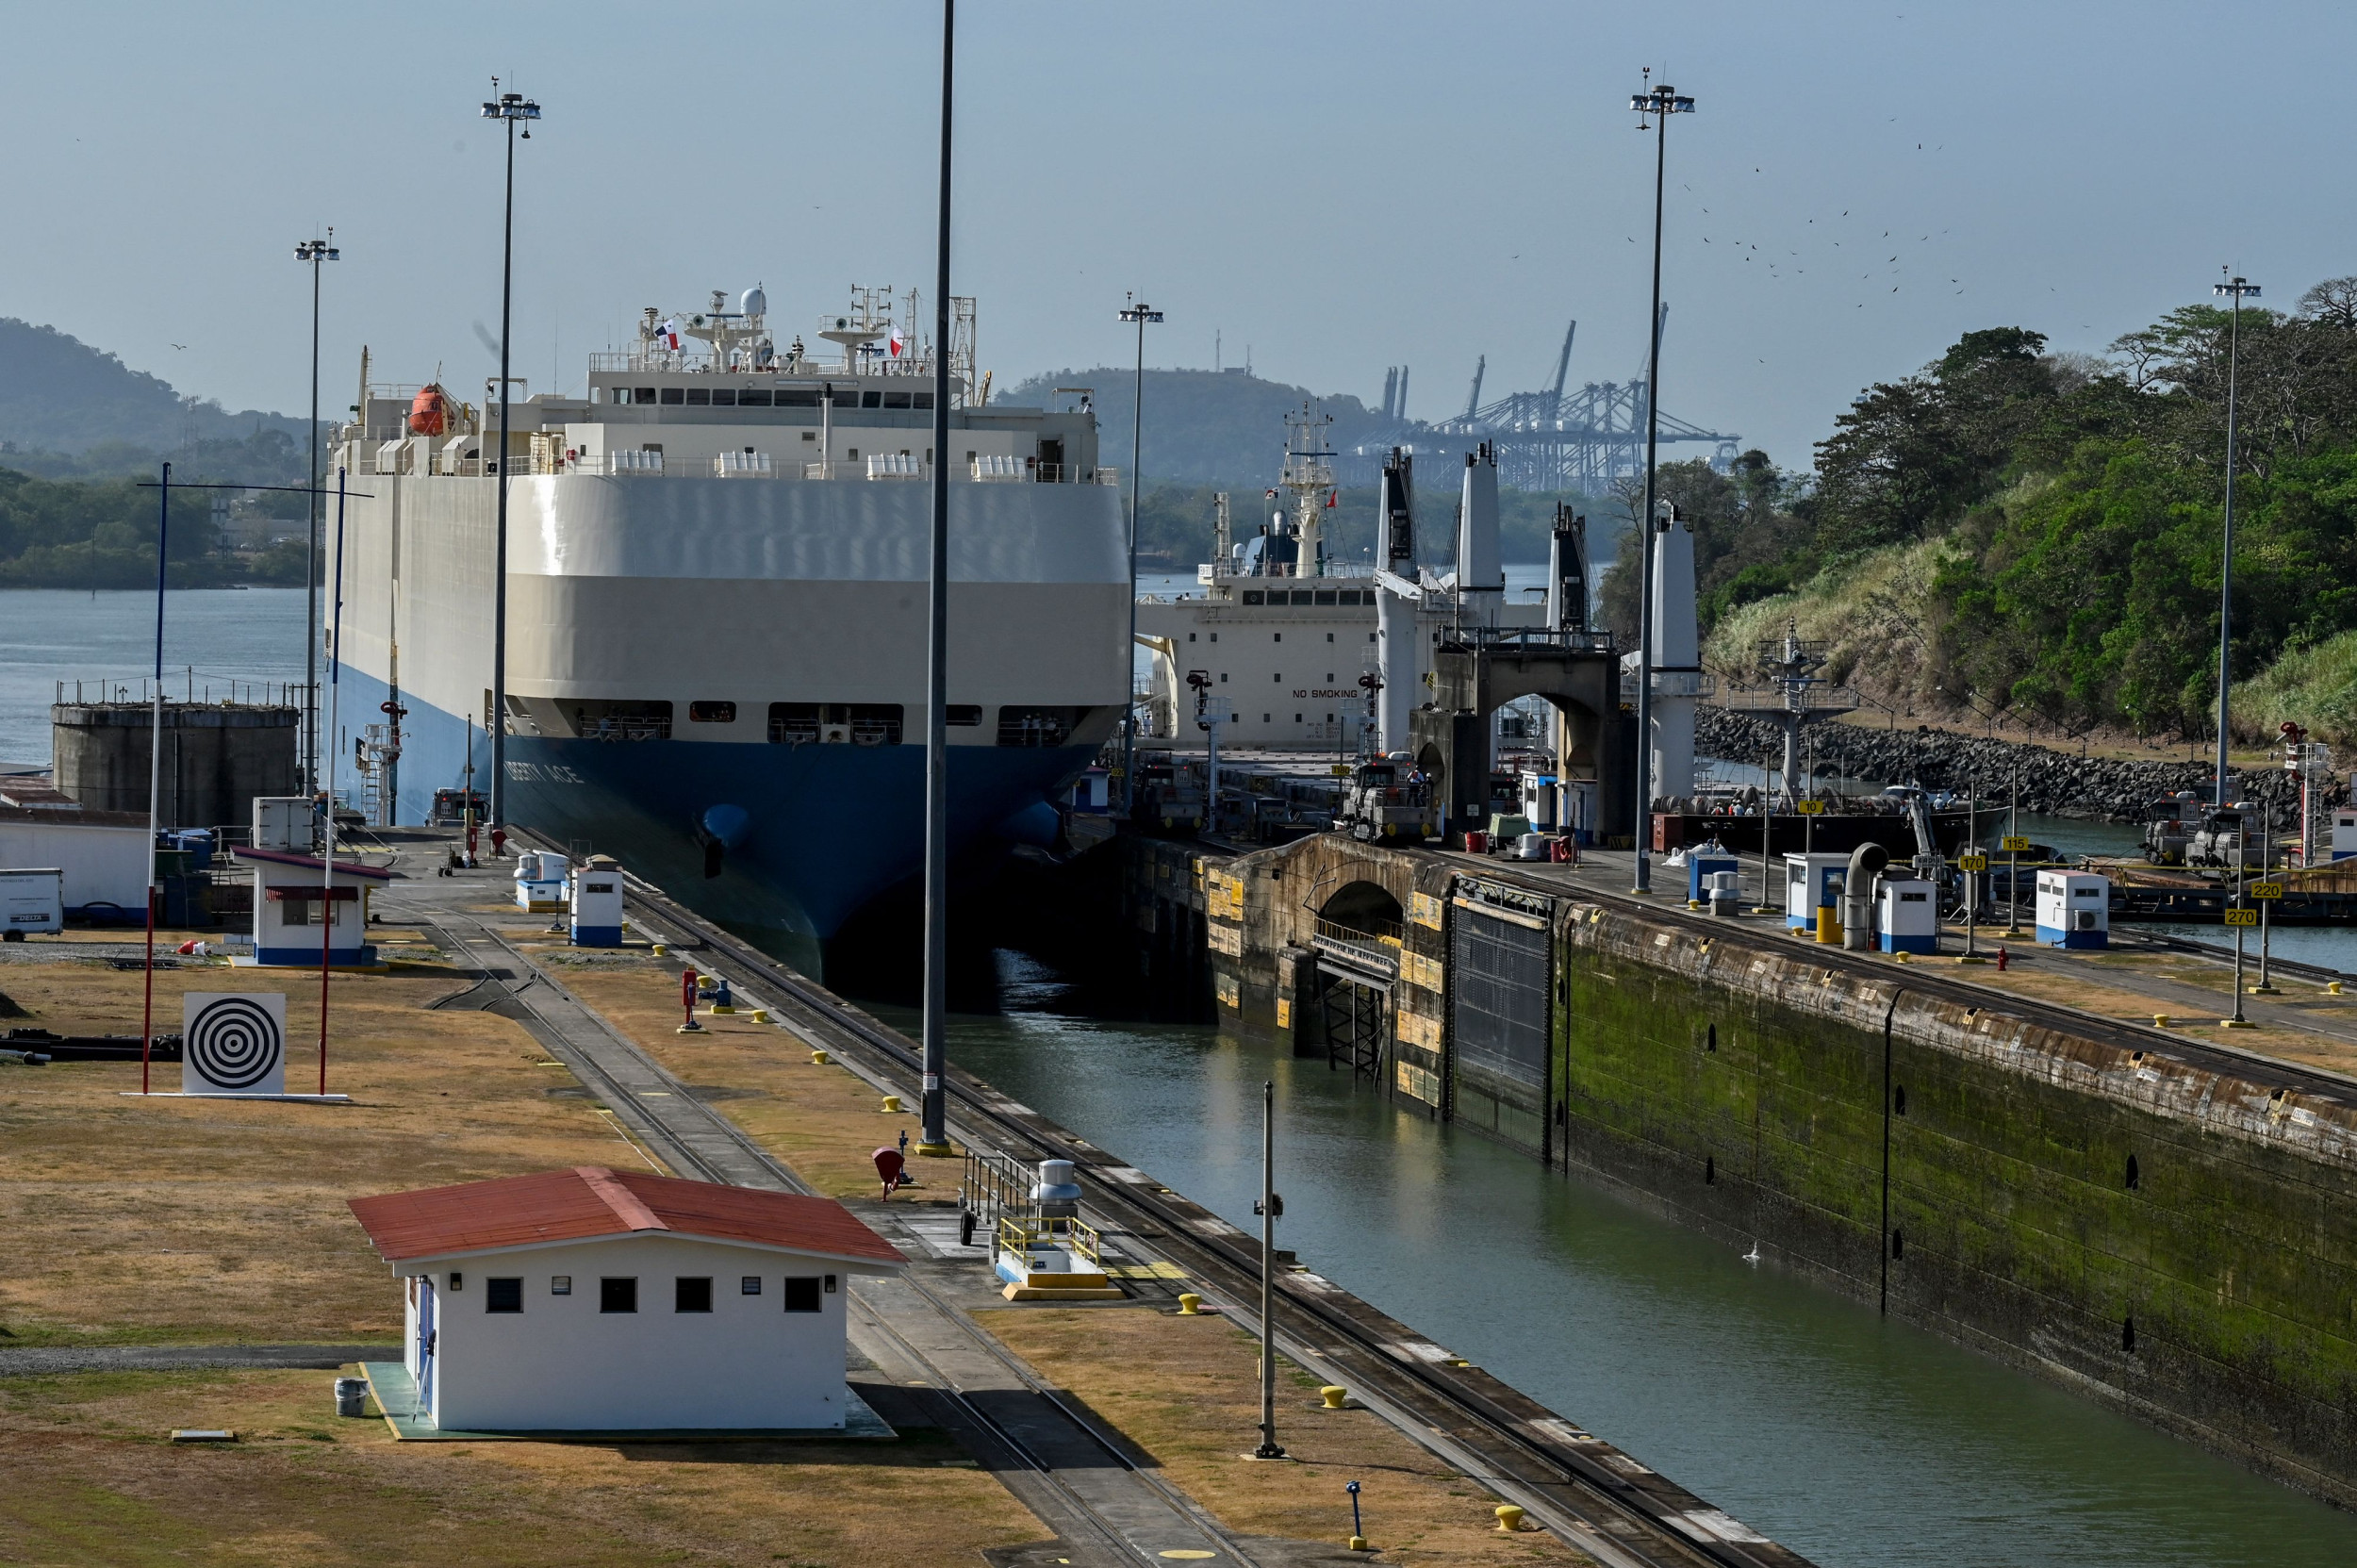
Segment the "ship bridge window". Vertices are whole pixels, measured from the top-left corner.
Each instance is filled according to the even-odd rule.
[[[919,410],[931,409],[933,405],[933,394],[929,391],[921,391],[913,394],[913,407]]]
[[[711,389],[711,404],[716,406],[735,406],[739,398],[736,389],[733,388],[715,388]]]
[[[1363,601],[1360,590],[1341,590],[1338,597],[1340,604],[1355,605],[1364,602],[1372,602],[1371,593]]]
[[[688,716],[691,721],[701,723],[733,723],[736,718],[736,703],[731,701],[698,701],[690,702]]]
[[[912,393],[896,391],[883,394],[882,406],[886,408],[910,408],[912,402]]]
[[[710,388],[691,388],[685,389],[685,404],[690,405],[709,405],[714,401]]]
[[[997,744],[1003,747],[1057,747],[1066,743],[1080,717],[1080,710],[1066,706],[1004,705],[998,711]]]
[[[1292,603],[1297,605],[1309,605],[1312,603],[1315,596],[1312,590],[1296,589],[1291,591],[1290,599]]]
[[[568,714],[573,734],[579,738],[615,742],[669,739],[672,731],[673,704],[667,701],[619,700],[584,700],[569,704]]]
[[[742,388],[735,394],[738,406],[756,406],[766,407],[772,405],[772,391],[767,388]]]
[[[660,403],[665,405],[682,405],[686,400],[684,389],[677,387],[660,388]]]
[[[948,704],[945,716],[945,722],[951,726],[979,727],[981,721],[982,708],[978,704]]]
[[[867,745],[898,745],[902,739],[903,711],[901,704],[774,702],[768,709],[768,741],[783,744],[826,743]]]
[[[654,388],[638,388],[634,389],[622,388],[617,390],[630,390],[631,395],[628,401],[635,404],[651,404],[657,403],[657,393]]]
[[[879,390],[869,390],[860,394],[859,406],[871,409],[882,407],[882,393]]]
[[[618,387],[612,388],[612,401],[615,404],[627,405],[631,401],[631,388]],[[592,388],[593,400],[595,402],[603,388]]]
[[[1320,605],[1333,605],[1337,603],[1337,590],[1317,590],[1314,594],[1314,603]]]
[[[1266,595],[1263,590],[1247,590],[1243,593],[1243,602],[1247,605],[1260,605],[1265,602]]]
[[[819,392],[814,389],[783,389],[776,392],[775,402],[777,406],[804,407],[818,407],[821,400]]]

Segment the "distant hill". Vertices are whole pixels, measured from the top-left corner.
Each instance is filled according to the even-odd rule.
[[[220,478],[250,478],[258,483],[285,477],[272,455],[307,439],[304,420],[254,410],[228,412],[216,402],[187,396],[158,377],[128,368],[117,357],[48,326],[0,317],[0,465],[58,477],[102,476],[125,473],[183,452],[202,452]]]

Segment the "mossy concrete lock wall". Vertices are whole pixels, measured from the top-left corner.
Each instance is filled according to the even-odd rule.
[[[1440,855],[1386,850],[1329,834],[1228,861],[1211,873],[1207,926],[1221,1027],[1324,1056],[1312,1011],[1335,966],[1317,913],[1343,889],[1371,883],[1404,910],[1373,1085],[1397,1100],[1620,1186],[1658,1211],[1819,1278],[1855,1296],[2348,1505],[2357,1505],[2357,1106],[2317,1092],[2318,1081],[2107,1041],[2031,1002],[1930,994],[1895,967],[1799,949],[1758,928],[1689,924]],[[1529,1017],[1543,1019],[1542,1060],[1530,1060]]]

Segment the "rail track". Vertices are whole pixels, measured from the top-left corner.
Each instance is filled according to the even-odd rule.
[[[1526,1509],[1531,1518],[1613,1568],[1806,1568],[1806,1560],[1748,1527],[1551,1411],[1312,1273],[1289,1271],[1277,1280],[1277,1339],[1286,1355],[1344,1385],[1441,1457]],[[1198,1280],[1230,1316],[1256,1329],[1260,1269],[1257,1246],[1244,1233],[1088,1142],[952,1065],[947,1080],[957,1130],[972,1142],[1026,1159],[1068,1158],[1084,1173],[1096,1213]],[[633,923],[643,932],[666,931],[678,950],[730,969],[733,990],[766,993],[772,1017],[810,1044],[834,1052],[871,1081],[913,1098],[922,1065],[910,1042],[743,940],[701,919],[649,883],[627,882]]]

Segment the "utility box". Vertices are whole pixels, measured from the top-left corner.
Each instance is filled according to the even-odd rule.
[[[250,844],[253,849],[310,854],[317,849],[316,836],[317,811],[313,799],[305,796],[255,797]]]
[[[1559,823],[1559,796],[1555,773],[1525,770],[1520,773],[1520,798],[1524,814],[1529,820],[1534,831],[1551,833],[1558,831]]]
[[[569,942],[575,946],[615,948],[622,945],[623,924],[623,877],[618,864],[607,856],[594,855],[571,873]]]
[[[551,851],[525,851],[519,855],[515,876],[517,906],[527,913],[559,913],[569,908],[569,864],[566,856]]]
[[[1920,878],[1886,876],[1877,880],[1876,913],[1880,950],[1887,953],[1937,953],[1939,930],[1935,884]]]
[[[2044,870],[2037,873],[2036,901],[2036,940],[2044,945],[2073,949],[2107,949],[2110,879],[2097,874]]]
[[[1821,852],[1788,852],[1785,856],[1787,890],[1785,903],[1787,926],[1791,930],[1816,930],[1821,906],[1838,910],[1846,884],[1849,858],[1847,853]]]
[[[30,933],[58,933],[63,932],[63,869],[55,867],[40,868],[0,868],[0,939],[18,942]]]
[[[2357,855],[2357,808],[2341,807],[2333,809],[2330,841],[2326,858],[2332,862]]]
[[[1691,848],[1685,852],[1689,882],[1689,900],[1690,903],[1701,904],[1709,900],[1713,875],[1722,872],[1739,874],[1740,865],[1738,856],[1714,844]]]

